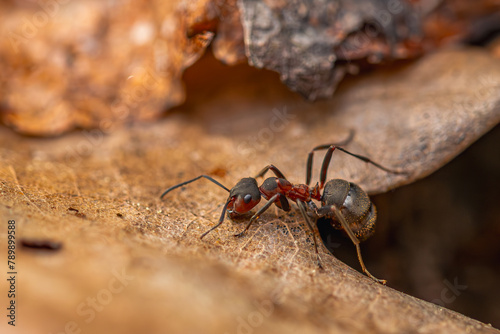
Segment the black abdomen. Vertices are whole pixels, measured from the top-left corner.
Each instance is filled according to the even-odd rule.
[[[340,211],[355,234],[360,241],[364,241],[373,234],[377,215],[375,206],[371,202],[367,194],[357,185],[348,181],[339,179],[335,179],[326,183],[322,198],[322,206],[326,206],[335,205]],[[332,225],[338,229],[343,229],[333,213],[326,216],[332,219]]]

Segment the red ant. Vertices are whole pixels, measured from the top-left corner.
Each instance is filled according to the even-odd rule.
[[[288,198],[296,203],[309,228],[312,232],[315,250],[319,267],[322,268],[319,256],[315,233],[308,212],[312,212],[316,218],[325,217],[329,219],[332,226],[346,233],[356,247],[359,262],[364,273],[378,283],[385,284],[385,280],[378,279],[369,273],[365,266],[362,258],[359,244],[373,234],[377,215],[375,207],[364,190],[354,183],[340,179],[336,179],[326,182],[328,168],[334,151],[339,150],[387,172],[398,174],[402,173],[385,168],[366,157],[352,153],[335,145],[330,144],[314,147],[309,154],[307,161],[306,184],[291,184],[279,169],[273,165],[269,165],[263,168],[254,178],[250,177],[241,179],[231,190],[209,176],[203,175],[168,188],[159,198],[163,198],[166,194],[175,189],[204,177],[230,193],[225,203],[218,223],[213,227],[201,235],[200,239],[204,237],[222,224],[227,210],[230,219],[248,212],[260,202],[262,195],[268,202],[253,215],[243,231],[234,236],[242,237],[255,220],[273,204],[285,211],[291,210]],[[320,181],[314,187],[309,186],[311,177],[313,157],[314,151],[328,149],[321,168]],[[272,171],[276,176],[267,178],[259,188],[256,178],[264,176],[268,171]],[[312,200],[322,202],[319,209]]]

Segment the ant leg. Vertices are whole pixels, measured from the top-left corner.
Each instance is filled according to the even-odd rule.
[[[360,246],[360,242],[350,227],[342,213],[338,210],[336,206],[332,205],[318,209],[317,214],[321,216],[325,215],[329,212],[333,212],[340,223],[342,227],[352,241],[356,248],[358,259],[364,273],[369,277],[375,281],[384,285],[386,284],[386,280],[379,279],[373,276],[367,269],[362,258],[361,253]]]
[[[203,239],[205,236],[218,227],[223,223],[225,216],[226,211],[228,206],[232,199],[231,200],[231,196],[226,202],[221,213],[220,219],[216,225],[205,232],[201,235],[200,239]]]
[[[306,206],[304,202],[300,200],[296,200],[301,213],[305,220],[313,236],[315,251],[317,259],[317,263],[319,268],[323,269],[323,267],[320,260],[317,243],[315,230],[313,229],[312,224],[308,215],[307,214],[306,210]]]
[[[383,166],[364,156],[358,155],[350,152],[340,147],[337,147],[337,149],[347,154],[357,158],[378,168],[386,172],[394,174],[405,174],[405,172],[394,170]]]
[[[276,176],[276,177],[284,179],[286,179],[286,178],[283,174],[278,168],[271,164],[262,169],[255,177],[255,178],[262,177],[270,170],[273,171]]]
[[[201,175],[195,178],[181,183],[171,187],[164,191],[160,198],[161,199],[168,193],[173,190],[185,185],[193,182],[203,177],[214,183],[220,187],[224,189],[229,192],[231,191],[228,189],[223,185],[214,179],[209,176],[205,175]]]
[[[385,167],[364,156],[352,153],[338,146],[332,145],[321,145],[314,148],[309,155],[307,166],[307,170],[306,181],[309,185],[311,175],[312,163],[312,153],[317,150],[328,149],[325,155],[321,169],[320,178],[320,189],[322,189],[326,181],[328,167],[330,163],[332,156],[333,152],[337,149],[345,153],[372,165],[386,172],[394,174],[405,174],[405,172],[393,170]]]
[[[332,146],[342,146],[346,145],[353,139],[355,131],[351,129],[349,135],[349,137],[345,140],[337,144],[329,144],[321,145],[314,147],[308,155],[308,157],[306,167],[306,184],[310,186],[310,182],[312,174],[313,156],[315,151],[326,149],[327,149]]]
[[[243,236],[255,220],[259,218],[261,214],[267,210],[270,206],[276,202],[281,195],[281,194],[278,193],[271,197],[267,203],[252,216],[249,222],[243,231],[239,233],[234,235],[235,237],[239,237]]]
[[[281,208],[282,210],[287,212],[291,210],[290,205],[286,196],[280,196],[279,199],[281,206]]]

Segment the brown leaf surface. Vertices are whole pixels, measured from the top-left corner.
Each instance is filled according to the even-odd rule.
[[[356,135],[346,147],[390,167],[406,170],[410,175],[390,175],[336,152],[328,177],[342,177],[358,183],[371,192],[379,192],[424,176],[438,168],[499,122],[499,95],[500,63],[483,50],[465,49],[440,52],[412,64],[348,81],[332,101],[310,104],[283,88],[275,74],[255,71],[242,64],[228,71],[209,57],[186,73],[190,100],[178,112],[155,124],[139,125],[107,134],[103,129],[72,134],[56,139],[44,140],[21,137],[4,128],[0,128],[0,218],[17,220],[18,238],[41,239],[62,242],[62,249],[49,251],[18,248],[19,294],[19,326],[13,330],[2,322],[2,333],[42,333],[63,331],[66,326],[80,328],[85,332],[101,333],[170,332],[234,332],[361,333],[420,332],[424,333],[499,332],[488,326],[451,311],[404,294],[376,283],[337,260],[322,246],[320,251],[325,271],[319,271],[315,264],[313,248],[298,211],[287,214],[268,211],[243,239],[231,237],[244,226],[240,222],[227,222],[201,242],[198,237],[216,222],[226,193],[208,182],[195,183],[161,201],[158,195],[167,187],[203,173],[209,173],[229,187],[269,163],[277,164],[292,182],[303,182],[305,158],[310,148],[318,144],[344,140],[352,128]],[[198,80],[218,74],[222,87]],[[118,285],[115,276],[131,276]],[[98,311],[92,311],[92,298],[96,298]],[[6,281],[1,281],[0,290],[6,292]],[[372,270],[373,274],[383,278],[385,273]],[[6,293],[1,296],[2,305],[6,304]],[[319,170],[319,155],[314,170]],[[0,233],[5,236],[5,222]]]

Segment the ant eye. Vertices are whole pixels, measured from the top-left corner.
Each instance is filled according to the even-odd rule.
[[[247,205],[252,199],[252,195],[250,194],[248,194],[244,196],[244,201]]]

